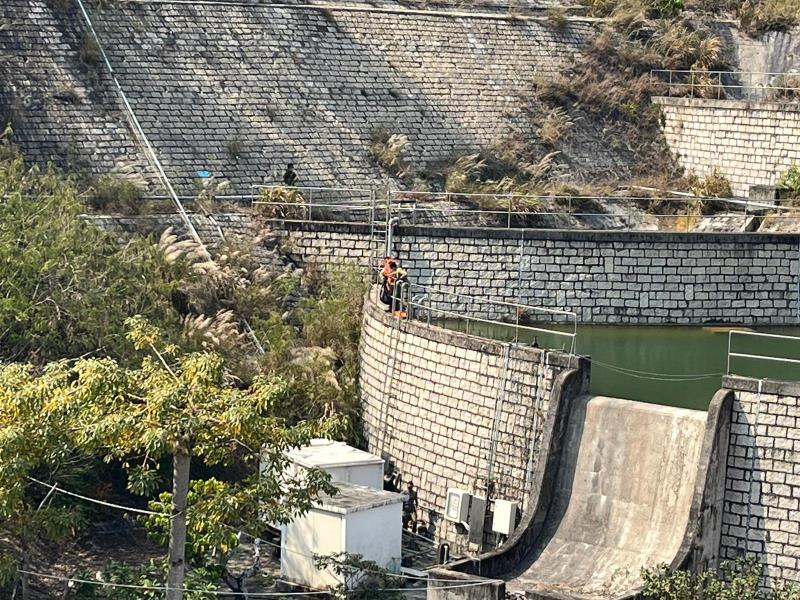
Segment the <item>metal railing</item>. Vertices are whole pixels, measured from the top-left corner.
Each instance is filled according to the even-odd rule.
[[[375,190],[368,188],[329,187],[317,186],[288,186],[276,184],[272,185],[254,185],[250,203],[251,208],[257,209],[263,207],[267,209],[267,217],[283,220],[314,221],[325,220],[344,220],[351,222],[372,223],[378,217],[377,212],[385,207],[385,203],[378,203]]]
[[[344,222],[377,225],[383,230],[393,217],[400,217],[403,225],[417,225],[513,228],[568,228],[643,231],[658,230],[688,231],[699,219],[722,212],[746,216],[759,215],[775,220],[800,218],[800,208],[792,200],[758,201],[748,199],[682,196],[646,196],[554,195],[395,191],[379,198],[378,191],[365,188],[309,187],[290,187],[279,185],[253,186],[254,191],[266,190],[275,192],[237,195],[219,195],[214,198],[220,203],[229,202],[258,211],[266,220],[304,222]],[[705,215],[699,206],[710,206],[716,210]],[[180,196],[189,205],[194,197]],[[160,200],[162,196],[148,196],[147,200]]]
[[[741,358],[778,363],[798,365],[797,380],[800,380],[800,359],[794,358],[782,357],[765,354],[734,352],[732,348],[733,344],[733,338],[735,335],[756,337],[777,340],[790,340],[798,343],[798,349],[800,349],[800,336],[795,336],[764,333],[733,329],[729,331],[728,339],[727,360],[727,374],[731,376],[731,358]]]
[[[783,206],[777,199],[774,204],[746,199],[684,196],[657,197],[643,196],[605,196],[506,194],[437,192],[394,191],[389,194],[389,209],[391,214],[403,216],[403,223],[416,224],[432,216],[465,222],[473,218],[478,225],[510,228],[516,224],[535,218],[553,217],[618,219],[617,228],[632,229],[637,225],[635,219],[641,217],[655,219],[659,226],[663,221],[700,218],[707,215],[689,212],[683,207],[710,204],[745,216],[772,211],[788,213],[771,216],[775,218],[797,218],[800,214],[799,207]],[[655,213],[645,210],[649,206],[663,206],[678,205],[676,212]],[[585,208],[593,203],[602,204],[613,211],[605,212]],[[542,208],[555,203],[563,206],[564,210],[555,210]],[[603,229],[615,228],[613,223],[605,223]]]
[[[686,97],[710,99],[732,99],[753,101],[757,100],[786,103],[791,102],[800,102],[800,73],[787,72],[704,71],[696,70],[651,70],[652,84],[656,90],[660,90],[660,95],[671,97]]]
[[[408,319],[425,321],[429,326],[434,315],[441,318],[457,320],[465,324],[467,335],[473,335],[470,331],[470,323],[478,323],[509,328],[513,330],[513,342],[520,343],[520,333],[527,332],[551,335],[565,338],[568,342],[568,352],[573,355],[576,350],[577,326],[577,313],[572,311],[494,300],[447,291],[440,288],[408,282],[401,282],[395,286],[392,309],[404,311]],[[536,325],[521,323],[521,318],[529,318],[535,315],[543,320],[549,318],[555,323],[565,324],[569,331],[545,327],[536,319]],[[507,319],[476,316],[475,312],[499,314],[505,313]],[[479,305],[482,309],[476,310],[475,305]],[[487,305],[492,310],[484,310]]]

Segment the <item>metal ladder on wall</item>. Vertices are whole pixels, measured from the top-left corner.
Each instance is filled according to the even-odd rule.
[[[375,269],[387,251],[386,247],[387,243],[389,225],[389,221],[391,217],[391,207],[387,196],[386,204],[382,209],[377,206],[377,198],[374,190],[371,199],[371,208],[369,248],[370,261],[370,268]]]

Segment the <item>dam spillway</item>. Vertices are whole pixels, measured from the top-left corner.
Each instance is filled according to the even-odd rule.
[[[672,562],[681,545],[688,522],[706,427],[706,412],[654,405],[607,397],[586,395],[575,400],[570,412],[551,505],[546,511],[540,537],[532,551],[514,572],[507,575],[509,590],[523,592],[533,598],[568,598],[596,600],[625,596],[639,589],[641,568]]]

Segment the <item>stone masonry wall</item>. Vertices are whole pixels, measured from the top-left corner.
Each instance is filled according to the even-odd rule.
[[[493,305],[479,299],[522,303],[533,306],[576,311],[579,321],[588,323],[673,324],[732,323],[750,325],[794,325],[800,323],[800,236],[783,234],[703,234],[412,227],[397,227],[394,248],[415,283],[477,298],[467,303],[431,292],[429,299],[438,308],[498,319],[514,319],[513,309]],[[274,228],[270,239],[295,263],[355,264],[362,267],[375,266],[383,250],[377,236],[371,241],[370,225],[342,223],[288,223]],[[175,214],[143,217],[92,217],[96,222],[126,230],[137,227],[159,232],[169,225],[180,226]],[[263,232],[243,213],[215,217],[222,230],[254,238]],[[212,243],[218,237],[214,225],[197,216],[199,232]],[[546,316],[529,310],[527,318],[545,320]]]
[[[751,325],[783,325],[800,323],[800,235],[761,234],[691,234],[624,232],[398,227],[395,234],[395,252],[409,270],[413,282],[477,297],[575,311],[582,322],[600,323],[661,324],[737,323]],[[369,226],[343,224],[291,225],[290,239],[299,260],[369,261]],[[445,310],[465,311],[494,318],[515,318],[510,310],[475,301],[467,305],[433,294],[430,299]],[[530,311],[528,316],[534,320],[539,315]]]
[[[684,168],[702,178],[717,168],[729,179],[734,194],[746,197],[751,185],[774,185],[780,175],[794,163],[800,163],[800,106],[790,104],[660,97],[653,100],[661,105],[664,118],[664,133],[670,148]]]
[[[94,24],[123,89],[176,188],[191,194],[196,170],[206,169],[233,182],[232,191],[249,192],[251,185],[278,181],[287,162],[294,162],[302,185],[346,185],[362,187],[387,181],[368,153],[372,132],[378,128],[408,136],[407,159],[417,167],[489,145],[509,134],[512,126],[532,130],[523,108],[532,77],[546,77],[565,70],[593,33],[593,23],[573,18],[561,29],[544,19],[511,19],[506,13],[492,16],[405,13],[351,6],[317,8],[124,2],[91,9]],[[0,30],[0,54],[9,59],[0,76],[0,110],[11,106],[19,116],[16,138],[32,160],[76,163],[98,173],[131,170],[153,179],[126,125],[109,76],[97,59],[86,60],[82,20],[74,5],[54,0],[4,0],[0,5],[0,21],[14,24]],[[611,146],[592,151],[580,169],[601,174],[614,164]]]
[[[387,458],[402,475],[404,481],[413,480],[418,488],[421,519],[427,522],[432,515],[438,539],[448,539],[454,546],[454,551],[466,551],[466,536],[457,534],[454,525],[442,520],[448,488],[461,488],[486,498],[486,483],[491,469],[494,492],[491,497],[514,500],[524,506],[536,457],[537,444],[547,412],[554,377],[567,368],[588,368],[585,362],[561,353],[498,343],[415,322],[395,320],[372,300],[365,307],[360,346],[360,379],[364,431],[370,450]],[[492,452],[493,430],[497,448]]]
[[[738,377],[725,377],[722,386],[735,391],[729,450],[720,557],[724,559],[733,559],[747,552],[765,565],[768,578],[780,578],[800,583],[800,384]]]

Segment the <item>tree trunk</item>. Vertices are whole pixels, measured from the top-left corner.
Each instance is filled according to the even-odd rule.
[[[185,568],[185,552],[187,532],[186,512],[190,473],[190,454],[187,449],[179,447],[173,456],[173,503],[169,542],[169,565],[166,600],[182,600],[183,595]]]

